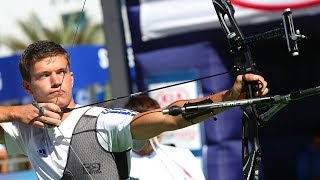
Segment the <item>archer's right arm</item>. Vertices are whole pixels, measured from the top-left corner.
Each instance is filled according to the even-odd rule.
[[[0,106],[0,143],[4,145],[4,135],[3,124],[1,123],[17,121],[21,123],[33,126],[42,127],[42,128],[47,127],[46,124],[47,123],[53,126],[59,126],[61,122],[59,112],[61,112],[60,108],[56,105],[52,103],[39,103],[40,106],[45,108],[43,116],[39,116],[39,110],[31,104],[26,105],[12,106]]]

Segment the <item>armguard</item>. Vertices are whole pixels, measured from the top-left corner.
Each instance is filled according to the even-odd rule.
[[[211,113],[213,113],[212,110],[198,110],[190,112],[188,112],[188,107],[191,106],[204,105],[208,104],[212,104],[214,102],[209,98],[206,99],[198,102],[190,103],[191,102],[186,102],[183,106],[186,110],[183,114],[182,112],[182,117],[186,120],[194,124],[193,120],[198,117]],[[216,120],[216,118],[213,119]],[[214,113],[213,115],[215,115]]]

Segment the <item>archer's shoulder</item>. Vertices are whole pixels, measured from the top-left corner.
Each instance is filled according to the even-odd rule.
[[[137,112],[131,110],[119,108],[103,108],[101,112],[99,114],[97,124],[98,129],[100,128],[104,129],[113,130],[120,130],[124,128],[128,128],[129,130],[129,125],[133,118]]]
[[[132,119],[137,113],[137,112],[128,109],[118,108],[102,108],[104,109],[99,109],[100,112],[98,117],[98,121],[102,121],[103,122],[107,121],[110,124],[117,124],[122,123],[126,124],[130,123]]]
[[[87,115],[92,116],[106,115],[110,116],[115,115],[117,116],[118,115],[134,116],[138,113],[136,112],[128,109],[120,108],[113,108],[97,107],[92,107],[84,113]]]
[[[138,113],[136,112],[128,109],[120,108],[106,108],[100,113],[103,114],[107,114],[111,115],[124,116],[122,115],[129,116],[134,116]]]

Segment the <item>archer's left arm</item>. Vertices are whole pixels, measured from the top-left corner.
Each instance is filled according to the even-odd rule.
[[[156,136],[165,131],[171,131],[183,128],[203,121],[209,119],[209,118],[226,110],[227,108],[222,109],[216,109],[206,114],[197,116],[191,119],[186,120],[182,115],[174,116],[169,115],[165,115],[162,113],[162,109],[158,109],[137,114],[133,119],[131,123],[131,131],[133,139],[148,139],[152,137]],[[202,102],[205,100],[215,102],[227,101],[240,99],[244,98],[245,90],[245,84],[248,82],[257,82],[260,88],[255,92],[257,96],[262,96],[268,93],[267,83],[262,76],[251,74],[246,74],[245,76],[241,75],[237,76],[237,77],[231,89],[216,93],[207,97],[187,100],[183,100],[177,101],[173,103],[166,107],[176,106],[183,107],[185,103],[191,103]]]

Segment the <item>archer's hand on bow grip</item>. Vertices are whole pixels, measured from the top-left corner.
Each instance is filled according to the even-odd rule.
[[[234,99],[243,99],[247,98],[247,88],[248,83],[251,83],[253,92],[256,97],[260,97],[266,95],[269,91],[267,84],[268,84],[262,76],[254,74],[248,73],[250,74],[238,75],[234,84],[232,88],[231,89],[232,95]]]

